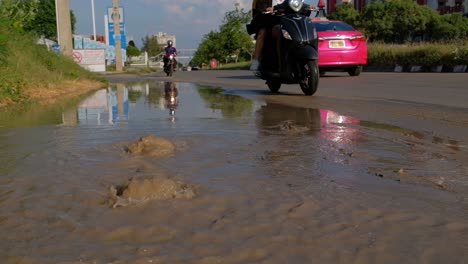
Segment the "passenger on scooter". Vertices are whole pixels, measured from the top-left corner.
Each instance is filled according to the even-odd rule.
[[[169,55],[173,54],[175,58],[176,54],[177,56],[177,51],[175,47],[173,47],[173,42],[172,40],[168,40],[167,43],[167,47],[164,48],[165,54],[163,58],[164,65],[164,69],[166,67],[169,59]],[[174,57],[175,64],[176,63],[177,65],[177,63]]]
[[[252,63],[249,70],[257,71],[259,69],[262,52],[263,52],[264,42],[266,34],[271,34],[271,35],[275,41],[276,50],[278,62],[278,73],[281,67],[281,43],[282,35],[281,28],[279,24],[279,17],[270,15],[263,13],[266,12],[271,13],[275,9],[272,5],[272,0],[253,0],[252,7],[252,14],[253,18],[248,28],[248,33],[251,34],[256,33],[256,44]],[[316,9],[313,5],[304,5],[301,12],[308,16],[310,16],[311,11]],[[283,0],[274,0],[277,6],[285,1]]]
[[[273,12],[272,0],[253,0],[252,5],[252,19],[250,24],[248,27],[248,34],[256,34],[255,37],[256,41],[254,54],[252,63],[249,70],[257,71],[259,69],[261,56],[262,54],[266,34],[271,34],[278,44],[281,37],[281,33],[279,25],[279,19],[273,15],[263,14],[266,12]],[[281,4],[280,3],[285,0],[276,0],[277,4]]]

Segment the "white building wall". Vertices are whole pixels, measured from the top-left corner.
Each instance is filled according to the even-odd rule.
[[[162,32],[159,32],[153,36],[156,36],[157,40],[159,44],[166,44],[168,40],[172,40],[173,42],[173,46],[176,47],[176,38],[174,34],[170,34]]]

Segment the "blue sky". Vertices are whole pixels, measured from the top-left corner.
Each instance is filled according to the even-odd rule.
[[[138,47],[141,47],[141,39],[146,36],[160,32],[171,33],[176,35],[177,48],[197,48],[204,35],[211,30],[217,30],[223,19],[225,12],[235,9],[236,0],[181,0],[177,1],[147,0],[120,0],[120,6],[125,7],[126,30],[126,34],[133,37]],[[93,35],[91,0],[70,0],[70,6],[76,17],[77,21],[75,33],[82,35]],[[107,12],[107,8],[112,6],[112,0],[94,0],[95,9],[96,29],[97,34],[104,35],[104,16]],[[240,7],[250,11],[251,0],[238,0]]]

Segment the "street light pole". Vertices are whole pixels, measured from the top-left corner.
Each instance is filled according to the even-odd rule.
[[[112,0],[113,4],[113,13],[114,33],[115,53],[115,57],[116,71],[120,73],[123,69],[122,62],[121,41],[120,20],[119,2],[119,0]]]
[[[95,16],[94,1],[95,0],[91,0],[92,8],[92,14],[93,30],[93,34],[95,42],[97,40],[96,37],[96,29]]]

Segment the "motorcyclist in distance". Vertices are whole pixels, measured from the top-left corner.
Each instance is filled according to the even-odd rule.
[[[164,69],[166,67],[169,60],[169,55],[173,54],[175,58],[176,54],[177,56],[177,51],[175,47],[173,47],[173,42],[172,40],[168,40],[167,42],[167,46],[164,48],[165,54],[163,58],[164,65]],[[177,61],[174,59],[176,65],[177,65]]]

